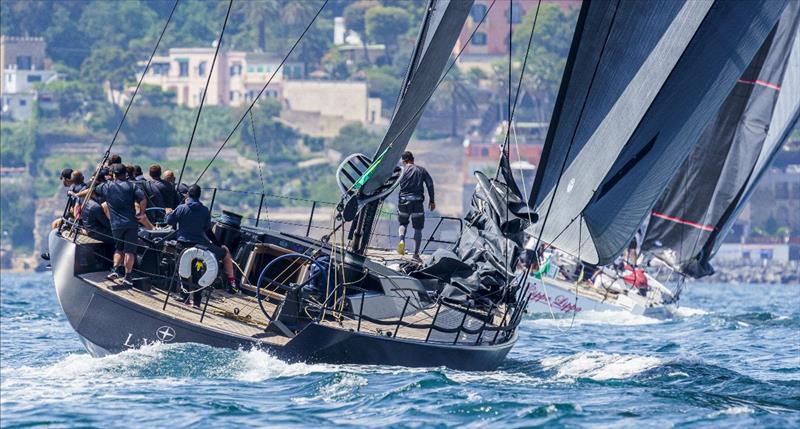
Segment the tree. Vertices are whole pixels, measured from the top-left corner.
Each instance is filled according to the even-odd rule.
[[[344,17],[347,28],[359,34],[361,39],[364,51],[365,62],[369,64],[370,62],[368,50],[368,41],[366,31],[366,25],[365,16],[368,10],[378,5],[374,1],[368,0],[359,0],[346,7],[344,11]]]
[[[396,7],[373,7],[366,12],[365,17],[365,27],[366,33],[371,40],[384,44],[389,52],[395,51],[397,47],[397,37],[403,35],[409,30],[411,15],[403,9]]]
[[[394,75],[385,67],[368,68],[365,72],[367,78],[369,89],[369,95],[373,97],[377,97],[381,99],[384,110],[391,111],[393,110],[402,84],[402,80]]]
[[[549,120],[558,90],[572,39],[578,8],[564,9],[557,4],[546,3],[541,5],[524,77],[523,88],[530,91],[534,96],[537,102],[537,108],[535,112],[517,111],[517,115],[533,115],[535,120],[542,121]],[[515,89],[518,81],[519,71],[524,58],[536,9],[531,7],[524,18],[522,23],[517,26],[513,34],[514,62],[517,66],[516,76],[512,82],[512,90]]]
[[[380,136],[367,130],[361,123],[354,123],[345,126],[340,129],[339,133],[332,141],[330,146],[341,153],[345,156],[355,153],[364,153],[370,155],[374,148],[378,147],[380,143]]]

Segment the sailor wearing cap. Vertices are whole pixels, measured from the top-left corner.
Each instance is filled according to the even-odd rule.
[[[110,281],[123,278],[122,284],[129,287],[133,286],[131,276],[135,258],[136,247],[138,242],[138,218],[143,215],[147,204],[144,192],[133,183],[127,180],[127,169],[121,164],[113,164],[110,168],[114,180],[102,183],[95,188],[96,195],[104,199],[109,209],[111,229],[115,242],[115,252],[113,258],[113,270],[107,277]],[[136,202],[139,202],[139,213],[136,212]]]

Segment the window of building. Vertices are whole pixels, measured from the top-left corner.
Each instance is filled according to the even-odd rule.
[[[476,22],[480,22],[486,14],[487,10],[487,6],[483,4],[474,4],[471,9],[470,14],[471,18]]]
[[[515,24],[522,23],[523,11],[521,7],[517,6],[518,7],[513,7],[506,10],[505,15],[508,22]]]
[[[799,200],[800,200],[800,183],[794,183],[792,186],[792,199]]]
[[[205,76],[206,72],[207,62],[205,61],[203,61],[198,64],[198,75],[201,76]]]
[[[229,101],[233,102],[237,101],[239,97],[239,93],[236,91],[230,91],[229,94]]]
[[[248,73],[255,73],[256,71],[256,67],[251,65],[250,64],[247,68]]]
[[[26,106],[27,104],[27,100],[23,99],[20,99],[19,101],[19,105],[22,106]]]
[[[31,70],[32,68],[32,57],[30,56],[17,56],[16,61],[17,68],[21,70]]]
[[[483,148],[481,151],[481,156],[486,157],[490,156],[489,155],[489,149],[487,148]]]
[[[237,76],[241,75],[242,71],[242,65],[238,63],[234,63],[230,68],[229,70],[230,76]]]
[[[183,59],[185,60],[178,60],[179,70],[179,76],[182,77],[188,77],[189,75],[189,64],[188,60]]]
[[[169,64],[167,63],[155,63],[152,67],[153,75],[168,75],[169,71]]]
[[[12,73],[6,73],[6,81],[10,83],[13,81],[13,77]]]
[[[483,46],[487,44],[487,37],[486,33],[480,32],[476,32],[472,40],[472,44],[478,46]]]
[[[27,78],[27,82],[31,83],[36,82],[41,82],[42,80],[42,76],[40,75],[28,75]]]

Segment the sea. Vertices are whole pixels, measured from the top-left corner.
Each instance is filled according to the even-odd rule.
[[[11,274],[0,274],[0,427],[9,428],[42,426],[96,428],[185,427],[230,428],[255,427],[516,427],[732,428],[743,427],[800,428],[800,285],[690,284],[683,296],[680,316],[664,321],[618,313],[590,313],[557,319],[548,314],[530,314],[520,323],[520,340],[499,370],[487,372],[466,372],[440,368],[412,369],[396,367],[286,363],[261,350],[222,350],[194,344],[157,344],[104,358],[92,358],[85,352],[58,306],[49,274]]]

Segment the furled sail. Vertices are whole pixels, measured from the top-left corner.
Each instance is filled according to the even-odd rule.
[[[709,263],[759,179],[785,141],[800,111],[800,2],[791,2],[785,9],[778,23],[728,97],[714,120],[704,132],[696,146],[653,209],[642,248],[667,263],[680,272],[693,277],[700,277],[712,274],[713,270]]]
[[[604,264],[613,260],[630,240],[709,122],[772,30],[786,4],[786,0],[758,0],[743,2],[716,0],[664,1],[606,0],[584,2],[529,203],[544,218],[527,231],[548,243],[589,263]]]
[[[363,183],[359,183],[362,194],[370,196],[390,178],[415,129],[416,125],[446,66],[451,52],[472,6],[474,0],[432,0],[405,80],[402,87],[398,105],[387,132],[373,159],[373,164],[363,178]]]

